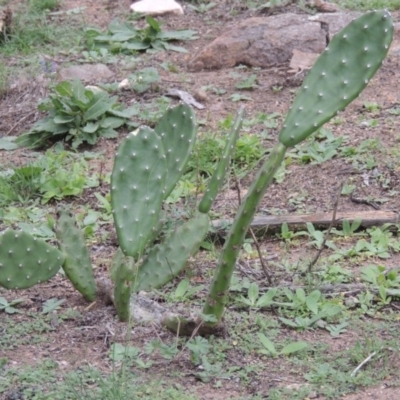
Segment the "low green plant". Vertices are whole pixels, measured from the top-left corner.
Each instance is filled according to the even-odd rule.
[[[118,134],[117,129],[124,125],[135,126],[129,120],[136,112],[132,109],[128,109],[117,102],[117,97],[111,97],[104,90],[93,87],[84,87],[80,80],[64,81],[56,85],[47,99],[40,103],[39,110],[48,113],[47,117],[36,122],[30,130],[17,138],[16,142],[19,146],[33,148],[45,147],[52,142],[63,139],[71,142],[72,148],[76,148],[83,143],[94,144],[101,138],[116,138]]]
[[[65,299],[61,299],[59,300],[55,298],[51,298],[47,300],[43,303],[42,312],[42,314],[47,314],[59,309],[62,304],[67,300]]]
[[[84,154],[84,156],[79,156],[61,149],[48,149],[45,154],[23,166],[10,166],[4,170],[0,170],[0,205],[7,206],[16,202],[27,204],[36,199],[41,199],[43,205],[53,199],[60,200],[69,196],[77,196],[81,194],[85,188],[95,187],[100,183],[95,175],[88,175],[90,170]]]
[[[257,75],[255,74],[253,74],[248,77],[235,85],[236,88],[238,89],[245,90],[249,90],[254,89],[258,87],[257,82]]]
[[[240,295],[236,300],[237,303],[253,309],[260,309],[269,307],[273,305],[278,304],[272,299],[277,295],[278,289],[274,288],[269,289],[267,292],[260,296],[259,292],[259,288],[257,284],[253,281],[248,288],[247,297]]]
[[[400,9],[400,6],[397,0],[341,0],[340,2],[336,1],[340,7],[343,7],[352,10],[364,10],[362,11],[370,10],[381,9],[385,8],[389,10],[396,10]]]
[[[187,6],[191,9],[198,13],[203,14],[210,10],[214,8],[217,4],[213,2],[208,2],[210,3],[201,3],[197,6],[190,4]]]
[[[0,297],[0,311],[3,311],[9,314],[19,313],[22,312],[14,307],[24,302],[26,300],[24,299],[16,299],[9,302],[6,298],[2,297]]]
[[[296,353],[305,350],[310,346],[305,342],[293,342],[286,345],[279,351],[276,350],[276,347],[273,342],[262,333],[258,332],[258,337],[263,347],[259,351],[259,353],[276,357],[279,355],[288,355]]]
[[[331,230],[332,234],[339,235],[337,236],[351,237],[357,235],[364,235],[364,233],[357,234],[356,232],[359,228],[361,226],[362,220],[358,218],[359,219],[356,219],[351,223],[346,219],[343,220],[342,225],[342,230],[337,230],[339,229],[334,228]]]
[[[187,301],[197,293],[203,290],[205,287],[204,285],[200,285],[193,287],[190,286],[190,281],[186,278],[179,282],[179,283],[175,289],[175,290],[170,293],[166,296],[167,300],[171,302],[182,302]]]
[[[153,67],[149,67],[135,72],[135,73],[129,76],[130,87],[137,93],[141,94],[151,89],[156,87],[156,84],[160,82],[161,80],[157,69]]]
[[[153,18],[147,15],[146,20],[148,26],[142,29],[136,27],[132,24],[128,22],[120,22],[116,20],[112,21],[109,25],[106,33],[104,34],[93,28],[86,30],[87,44],[90,49],[102,48],[106,48],[112,53],[133,54],[140,51],[152,50],[153,51],[168,50],[180,52],[187,52],[183,47],[170,44],[170,41],[192,40],[197,38],[194,30],[162,31],[159,22]]]
[[[29,2],[29,6],[32,11],[39,12],[48,11],[52,11],[58,8],[60,4],[60,0],[30,0]]]

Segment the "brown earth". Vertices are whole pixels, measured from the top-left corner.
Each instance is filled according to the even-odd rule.
[[[400,197],[389,193],[400,190],[400,142],[400,117],[389,112],[400,107],[400,56],[389,57],[368,87],[340,116],[342,124],[327,124],[335,136],[346,136],[347,145],[357,146],[366,139],[379,138],[375,169],[360,172],[342,158],[336,158],[319,165],[294,164],[289,167],[290,172],[281,184],[274,184],[265,197],[260,212],[286,214],[295,212],[310,213],[331,210],[341,182],[356,184],[356,197],[366,199],[385,199],[380,209],[399,211]],[[25,344],[11,349],[1,350],[0,357],[7,357],[12,366],[33,365],[38,361],[50,358],[56,361],[60,370],[65,371],[89,364],[105,372],[113,370],[108,355],[111,342],[126,342],[127,325],[117,321],[114,308],[99,301],[93,304],[87,304],[65,279],[59,276],[46,283],[20,293],[0,291],[0,295],[10,300],[21,297],[28,299],[19,308],[25,312],[39,312],[44,301],[51,298],[66,299],[65,305],[82,313],[82,318],[59,321],[55,317],[45,335],[44,342],[35,344],[27,340]],[[232,68],[215,71],[190,72],[186,66],[196,52],[231,26],[247,18],[261,15],[230,1],[221,1],[210,13],[200,14],[188,10],[184,18],[169,16],[163,18],[163,29],[195,29],[201,39],[181,44],[190,52],[183,54],[168,52],[142,56],[138,67],[155,66],[166,60],[178,68],[178,74],[159,69],[162,76],[162,91],[177,88],[193,93],[205,86],[225,89],[226,93],[220,96],[208,90],[205,110],[196,111],[199,120],[207,120],[206,130],[216,130],[219,121],[236,112],[238,105],[227,98],[237,91],[235,72],[241,72]],[[280,359],[265,358],[265,373],[251,376],[247,384],[232,380],[222,380],[222,387],[218,389],[198,381],[195,377],[196,371],[187,354],[182,354],[173,361],[154,358],[156,368],[150,369],[161,377],[170,377],[171,369],[181,372],[186,377],[176,380],[202,399],[233,399],[259,393],[266,399],[271,389],[305,383],[300,370],[285,370],[286,363]],[[2,97],[0,105],[0,136],[20,134],[40,117],[36,109],[38,100],[46,96],[48,81],[42,76],[31,77],[22,75],[16,77],[9,91]],[[283,114],[287,111],[296,88],[287,84],[287,66],[282,66],[257,71],[259,88],[244,92],[253,99],[246,103],[247,118],[251,119],[261,112]],[[104,28],[113,18],[127,16],[130,1],[64,0],[61,6],[65,10],[85,5],[84,15],[87,23]],[[391,386],[391,382],[398,384],[399,354],[391,360],[395,373],[387,378],[387,385],[364,389],[357,388],[357,393],[341,397],[347,400],[396,400],[400,398],[400,389]],[[327,332],[309,331],[298,333],[288,329],[284,332],[288,338],[328,344],[332,353],[343,351],[358,340],[358,332],[352,332],[342,335],[339,340],[332,340]],[[106,274],[111,256],[115,248],[115,242],[111,238],[104,243],[92,243],[91,250],[97,277]],[[174,336],[156,327],[144,327],[134,326],[131,343],[138,347],[157,337],[168,343]],[[234,187],[221,195],[215,208],[221,215],[232,215],[237,206]],[[105,151],[103,173],[111,171],[111,161],[118,141],[101,140],[94,150]],[[353,202],[349,196],[342,196],[337,210],[350,211],[371,210],[370,204]],[[12,152],[0,151],[3,162],[23,163],[29,155],[25,149]],[[196,281],[204,282],[207,256],[203,255],[191,268]],[[263,244],[270,252],[281,254],[284,250],[274,237],[268,237]],[[230,349],[228,358],[241,367],[250,365],[253,360],[244,358]],[[116,78],[119,82],[131,72],[111,63]],[[372,115],[365,108],[365,102],[379,103],[380,109]],[[56,60],[61,66],[74,61],[73,57],[60,55]],[[130,93],[123,98],[127,103],[144,100],[140,96]],[[276,138],[278,130],[271,128],[266,146],[270,146]],[[372,118],[378,121],[377,127],[369,127],[359,121]],[[95,204],[95,197],[89,192],[82,196],[85,203]],[[309,249],[294,250],[293,257],[308,256]],[[13,315],[12,319],[24,321],[30,318],[25,315]],[[263,128],[256,125],[250,131],[259,135]],[[396,265],[399,257],[388,260],[387,265]],[[225,339],[231,344],[234,340],[227,331]],[[245,189],[251,178],[245,178],[241,184]],[[400,21],[400,13],[394,13],[394,20]],[[12,58],[4,61],[12,66]],[[76,199],[77,207],[83,200]],[[11,8],[18,8],[18,1]],[[281,87],[278,92],[272,87]],[[300,196],[305,198],[296,203]]]

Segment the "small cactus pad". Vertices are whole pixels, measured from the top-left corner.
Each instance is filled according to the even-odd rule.
[[[155,246],[150,250],[147,256],[138,270],[135,291],[150,291],[151,289],[160,287],[169,282],[183,270],[190,256],[196,252],[208,231],[209,223],[209,215],[200,213],[179,227],[168,236],[163,243]]]
[[[64,257],[62,253],[42,240],[34,237],[26,232],[9,229],[0,235],[0,285],[8,289],[23,289],[28,288],[36,284],[46,281],[55,275],[61,267],[64,261]]]
[[[209,182],[205,193],[199,204],[198,208],[200,212],[205,213],[209,212],[216,197],[223,184],[226,175],[229,168],[231,158],[235,148],[244,117],[244,108],[241,108],[234,123],[222,157],[217,166]]]
[[[166,157],[166,166],[167,170],[165,199],[170,194],[183,173],[196,139],[197,129],[196,117],[192,108],[185,104],[180,104],[172,108],[169,108],[161,118],[154,130],[162,140]]]
[[[90,258],[89,252],[82,233],[75,225],[75,219],[70,216],[68,212],[64,210],[60,212],[60,216],[57,222],[56,235],[59,242],[59,248],[65,256],[63,267],[65,273],[75,288],[89,301],[93,301],[96,297],[96,284]]]
[[[117,273],[119,268],[122,263],[126,262],[126,257],[120,247],[119,246],[117,250],[115,253],[111,264],[110,271],[110,276],[112,281],[115,282],[117,277]]]
[[[144,126],[129,134],[120,145],[117,153],[111,178],[111,200],[116,230],[120,246],[125,255],[135,257],[141,254],[153,232],[153,228],[157,223],[161,209],[163,199],[165,195],[165,179],[166,175],[165,156],[161,139],[152,129]]]
[[[306,138],[334,116],[339,111],[343,110],[352,100],[358,96],[379,68],[383,60],[386,56],[393,37],[393,23],[389,12],[384,10],[368,12],[353,21],[341,31],[334,36],[328,46],[315,63],[305,79],[287,116],[278,139],[287,147],[294,146]]]
[[[126,257],[125,262],[121,262],[117,267],[115,275],[114,300],[115,305],[120,321],[128,321],[130,316],[130,299],[132,287],[135,277],[135,270],[134,259],[131,257]]]

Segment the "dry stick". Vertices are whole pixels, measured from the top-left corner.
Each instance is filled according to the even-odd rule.
[[[269,284],[271,285],[273,284],[271,276],[267,266],[265,264],[261,251],[259,244],[255,235],[251,227],[249,227],[249,231],[252,238],[258,254],[262,268],[267,278]],[[240,185],[236,176],[235,172],[233,171],[234,180],[236,185],[238,198],[239,205],[240,207],[241,202]],[[267,229],[268,231],[268,226]]]
[[[350,375],[351,377],[355,376],[358,371],[368,362],[375,356],[377,352],[375,351],[372,353],[364,360],[354,369]]]
[[[8,136],[19,124],[31,116],[36,113],[36,110],[35,110],[19,120],[16,124],[14,124],[4,136]]]
[[[309,265],[308,268],[308,273],[310,273],[312,268],[316,263],[321,255],[327,241],[330,235],[331,230],[336,220],[336,215],[339,201],[344,183],[344,181],[342,181],[339,187],[339,188],[336,200],[334,205],[331,223],[330,224],[322,242],[321,246],[316,255]]]

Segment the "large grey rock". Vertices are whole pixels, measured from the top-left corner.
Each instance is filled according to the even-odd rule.
[[[360,13],[340,12],[329,14],[318,14],[312,17],[304,14],[281,14],[268,17],[251,18],[243,21],[216,39],[195,55],[188,65],[190,70],[197,71],[204,69],[216,69],[243,64],[251,66],[267,68],[276,65],[289,64],[294,50],[310,53],[322,53],[332,35],[336,33],[349,23],[354,18]]]
[[[58,80],[68,80],[77,79],[87,83],[95,83],[103,81],[108,79],[114,76],[114,74],[106,65],[102,64],[81,64],[83,65],[78,65],[60,69],[58,76]]]

